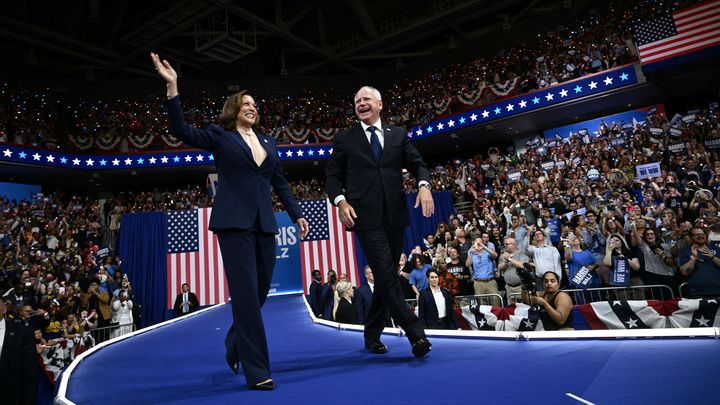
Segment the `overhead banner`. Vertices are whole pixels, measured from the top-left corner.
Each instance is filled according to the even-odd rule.
[[[665,114],[665,110],[663,104],[658,104],[625,112],[602,117],[565,126],[550,129],[543,131],[544,138],[548,140],[554,140],[557,134],[564,138],[575,136],[582,137],[587,135],[591,138],[600,135],[598,130],[603,124],[610,128],[614,124],[623,130],[627,129],[632,130],[636,124],[644,124],[648,114],[654,113],[661,114]]]

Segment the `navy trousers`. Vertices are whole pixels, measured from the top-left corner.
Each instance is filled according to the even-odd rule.
[[[227,353],[237,353],[248,386],[252,386],[271,377],[267,343],[261,309],[266,300],[270,286],[276,258],[275,235],[251,230],[231,230],[216,233],[221,251],[231,300],[233,323],[228,331],[225,341]]]
[[[405,301],[398,279],[397,270],[402,248],[404,230],[392,228],[386,227],[369,230],[357,230],[356,233],[369,265],[372,269],[375,281],[375,287],[372,300],[365,324],[364,338],[371,343],[379,340],[385,324],[387,310],[399,326],[403,328],[411,344],[419,339],[425,337],[423,322],[411,311]]]

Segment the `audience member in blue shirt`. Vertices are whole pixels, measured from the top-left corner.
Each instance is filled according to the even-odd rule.
[[[426,274],[427,270],[431,269],[432,267],[424,262],[422,256],[418,255],[412,255],[412,263],[414,267],[413,271],[410,273],[409,282],[411,286],[417,297],[419,297],[420,292],[430,287]]]

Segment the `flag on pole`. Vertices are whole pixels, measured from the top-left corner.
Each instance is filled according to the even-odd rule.
[[[343,273],[354,286],[359,286],[360,280],[356,256],[357,250],[355,243],[354,233],[346,232],[339,218],[338,209],[326,199],[320,200],[308,200],[298,201],[309,223],[310,231],[308,235],[301,243],[300,250],[303,279],[303,290],[309,294],[309,286],[312,281],[311,274],[314,269],[320,270],[324,277],[330,269],[335,270],[339,278]]]
[[[634,28],[634,32],[637,43],[641,61],[644,65],[672,58],[711,47],[720,45],[720,0],[713,0],[688,8],[664,15],[653,20],[636,24]]]
[[[171,211],[167,211],[167,239],[168,243],[167,258],[168,308],[172,308],[176,297],[182,291],[181,286],[186,282],[189,286],[191,291],[196,294],[200,306],[212,305],[226,302],[228,298],[228,291],[220,249],[216,235],[207,229],[212,208]]]

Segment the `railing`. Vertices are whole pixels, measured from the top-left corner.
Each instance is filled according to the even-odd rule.
[[[658,300],[662,301],[672,299],[674,295],[672,289],[665,285],[643,285],[641,286],[619,287],[604,287],[581,289],[566,289],[562,290],[570,295],[575,305],[585,304],[595,302],[619,300]],[[520,294],[513,294],[510,296],[515,298],[520,302]]]
[[[505,307],[504,300],[501,294],[497,293],[498,294],[484,294],[476,295],[456,296],[455,301],[457,306],[460,307],[468,305],[487,305]]]
[[[130,323],[128,324],[113,325],[107,327],[97,328],[90,330],[90,334],[94,337],[96,343],[98,343],[120,336],[130,333],[136,330],[135,324]]]

